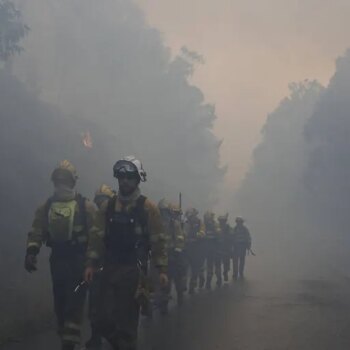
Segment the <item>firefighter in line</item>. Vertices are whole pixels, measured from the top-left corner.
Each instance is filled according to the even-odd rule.
[[[152,264],[158,269],[160,285],[164,287],[168,284],[167,272],[168,260],[166,248],[166,240],[158,207],[146,197],[142,195],[139,187],[140,183],[146,181],[146,173],[143,168],[141,162],[131,155],[116,162],[113,168],[113,173],[118,182],[118,193],[97,212],[94,230],[90,232],[87,256],[87,267],[85,271],[85,280],[90,284],[100,265],[103,264],[103,269],[100,275],[100,300],[98,305],[97,322],[100,334],[110,343],[115,350],[136,350],[140,306],[138,296],[140,276],[147,274],[148,259],[152,251]]]
[[[252,242],[250,232],[244,224],[244,219],[241,217],[237,217],[235,221],[236,225],[233,230],[233,279],[236,280],[239,278],[244,279],[245,260],[247,252],[251,251],[251,246]]]
[[[168,202],[163,198],[158,205],[161,214],[164,230],[167,236],[168,267],[168,274],[169,282],[165,289],[162,290],[160,304],[160,310],[162,314],[167,314],[168,310],[168,302],[170,299],[172,287],[174,283],[177,297],[177,303],[180,307],[183,303],[183,295],[185,287],[184,283],[184,279],[186,271],[184,256],[183,254],[185,242],[184,235],[181,225],[181,217],[182,213],[180,208],[176,205]]]
[[[78,178],[75,167],[68,161],[64,159],[54,170],[51,177],[54,187],[54,192],[45,203],[38,208],[35,214],[31,230],[28,235],[25,263],[25,269],[29,272],[37,271],[37,257],[43,244],[51,249],[50,266],[53,289],[54,306],[58,327],[58,333],[61,338],[61,350],[73,350],[80,343],[81,325],[83,317],[83,311],[86,294],[86,289],[82,289],[78,294],[74,292],[76,286],[82,281],[84,274],[86,252],[89,234],[93,227],[95,212],[94,205],[74,189]]]

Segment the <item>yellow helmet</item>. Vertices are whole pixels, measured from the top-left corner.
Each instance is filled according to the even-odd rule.
[[[95,193],[94,202],[97,206],[99,208],[101,208],[102,204],[115,196],[115,193],[111,187],[107,185],[103,184],[97,189]]]
[[[51,176],[51,181],[56,181],[60,179],[65,180],[70,179],[68,180],[73,180],[74,184],[78,178],[77,174],[76,169],[73,164],[70,161],[66,160],[62,160],[54,170]]]
[[[95,194],[95,198],[101,196],[109,197],[110,198],[114,197],[115,193],[113,189],[109,186],[105,184],[103,184],[96,190]]]

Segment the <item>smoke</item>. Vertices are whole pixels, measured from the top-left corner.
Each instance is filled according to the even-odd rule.
[[[316,110],[306,125],[305,134],[309,155],[305,175],[309,195],[308,200],[313,209],[314,218],[322,225],[336,235],[348,235],[348,214],[350,206],[350,160],[349,156],[350,142],[349,138],[350,132],[350,103],[348,98],[350,89],[350,50],[345,55],[337,60],[336,72],[317,106]]]
[[[247,174],[237,195],[237,201],[242,214],[248,215],[253,221],[265,221],[269,225],[272,218],[276,215],[284,221],[290,216],[288,208],[298,202],[303,190],[299,185],[303,185],[303,173],[306,162],[304,132],[305,125],[312,115],[316,104],[323,89],[317,81],[305,81],[303,82],[290,84],[290,96],[283,99],[275,111],[270,114],[262,130],[262,140],[253,153],[252,165]]]
[[[268,118],[262,134],[262,143],[255,149],[252,165],[234,201],[236,210],[246,216],[257,234],[257,246],[268,255],[266,260],[270,260],[269,268],[290,273],[294,269],[300,273],[349,276],[344,267],[349,264],[347,250],[349,245],[348,224],[348,214],[350,205],[349,192],[350,164],[348,152],[350,145],[349,136],[350,132],[349,103],[350,79],[350,50],[345,55],[337,60],[335,73],[327,87],[323,88],[316,82],[309,82],[291,85],[291,93]]]
[[[33,319],[43,319],[43,314],[49,310],[48,303],[49,287],[46,254],[42,252],[39,264],[40,272],[33,277],[22,272],[26,237],[36,207],[47,199],[52,192],[50,174],[60,159],[69,159],[77,166],[79,176],[78,189],[89,197],[101,183],[115,184],[112,177],[112,165],[123,155],[134,154],[143,161],[149,180],[143,190],[155,200],[165,197],[176,201],[179,191],[183,192],[184,205],[194,205],[202,209],[215,204],[217,188],[225,172],[218,163],[220,142],[211,131],[216,118],[214,106],[205,104],[201,90],[190,84],[189,79],[197,64],[202,62],[201,56],[185,48],[172,59],[158,31],[148,26],[138,8],[129,1],[91,0],[66,1],[47,0],[15,1],[31,29],[27,38],[21,44],[25,50],[0,70],[0,104],[1,108],[0,151],[2,164],[0,201],[1,213],[0,229],[3,233],[0,239],[1,273],[5,276],[11,271],[9,278],[1,282],[1,299],[7,301],[0,304],[4,324],[0,324],[0,330],[8,334],[7,326],[13,321],[27,322],[22,310]]]
[[[25,45],[25,52],[16,63],[15,71],[21,80],[37,87],[41,98],[58,106],[64,114],[92,121],[113,134],[121,147],[115,147],[114,161],[125,153],[138,155],[149,174],[150,185],[146,190],[156,197],[168,196],[172,199],[177,198],[179,190],[185,193],[184,202],[190,204],[203,207],[212,205],[215,199],[216,185],[221,181],[223,172],[220,168],[218,155],[220,144],[212,132],[213,123],[216,118],[214,106],[204,104],[204,96],[198,88],[190,84],[188,79],[197,65],[201,63],[201,57],[184,48],[173,60],[168,48],[164,47],[162,39],[158,31],[148,26],[141,11],[130,1],[65,1],[47,1],[37,0],[30,3],[22,1],[23,12],[31,26],[32,33]],[[42,13],[46,21],[39,18],[38,13]]]
[[[290,95],[282,100],[278,107],[269,115],[262,131],[262,140],[255,150],[253,155],[252,164],[234,200],[234,212],[244,216],[253,233],[256,247],[261,257],[265,262],[264,268],[283,273],[290,273],[293,269],[298,270],[299,265],[310,251],[313,239],[308,236],[309,224],[307,217],[308,209],[304,200],[305,189],[303,177],[307,162],[306,145],[304,137],[304,127],[313,114],[314,110],[323,90],[322,86],[316,81],[304,81],[290,84]],[[298,255],[298,260],[294,259]]]

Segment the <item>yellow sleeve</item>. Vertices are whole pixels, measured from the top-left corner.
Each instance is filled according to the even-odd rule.
[[[145,209],[148,214],[148,230],[150,237],[151,248],[153,264],[162,272],[166,272],[168,264],[168,259],[166,245],[167,247],[167,238],[163,228],[162,222],[159,210],[157,206],[148,200],[146,200],[145,205]]]
[[[87,259],[87,266],[95,266],[100,264],[103,260],[105,249],[104,241],[106,213],[108,202],[107,200],[106,202],[102,204],[101,208],[93,213],[90,217],[91,222],[90,223],[88,235],[88,246],[86,255]]]
[[[200,238],[205,238],[206,235],[205,230],[205,226],[203,222],[201,220],[200,225],[200,229],[198,233],[197,232],[197,237]]]
[[[30,232],[28,233],[27,242],[27,252],[34,254],[38,254],[42,245],[47,239],[47,218],[45,218],[46,205],[42,205],[37,209],[35,213],[34,218]]]
[[[185,235],[183,230],[181,226],[181,223],[177,220],[174,222],[175,226],[174,225],[176,241],[175,245],[175,249],[181,251],[185,248]]]

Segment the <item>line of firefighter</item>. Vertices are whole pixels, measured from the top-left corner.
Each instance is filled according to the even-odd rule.
[[[187,209],[183,223],[181,208],[162,199],[157,205],[141,194],[140,183],[146,181],[146,174],[140,161],[131,155],[116,162],[113,168],[113,173],[118,182],[118,192],[113,191],[108,185],[102,185],[96,193],[94,201],[98,209],[87,199],[77,192],[75,188],[78,177],[74,166],[67,160],[61,161],[51,176],[55,192],[36,212],[28,237],[24,268],[29,272],[37,271],[37,256],[43,243],[51,249],[50,264],[55,311],[62,350],[75,350],[81,341],[81,329],[86,294],[89,289],[89,317],[91,324],[91,338],[86,344],[87,349],[100,349],[104,337],[115,350],[136,350],[139,313],[150,317],[155,306],[166,315],[173,283],[176,291],[178,306],[182,305],[184,292],[188,291],[192,296],[197,288],[211,289],[212,279],[215,270],[217,287],[228,281],[231,258],[233,262],[233,279],[244,278],[245,254],[251,250],[251,236],[241,217],[236,218],[236,226],[232,229],[228,223],[228,214],[216,218],[213,212],[205,213],[203,222],[199,217],[197,209]],[[189,286],[186,280],[189,275]]]

